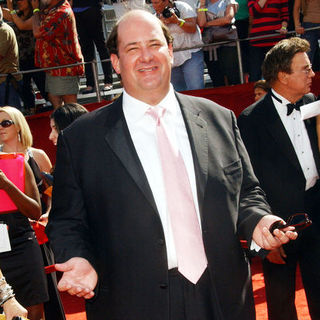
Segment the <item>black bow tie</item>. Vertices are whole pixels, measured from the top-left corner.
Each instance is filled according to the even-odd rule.
[[[302,98],[299,100],[294,104],[291,103],[287,104],[287,116],[289,116],[293,111],[295,109],[298,111],[300,111],[300,108],[303,104],[303,98]],[[271,93],[272,97],[273,97],[279,102],[282,104],[282,100],[273,94],[272,90]]]
[[[303,99],[298,100],[295,104],[290,103],[288,104],[287,105],[287,116],[289,116],[293,111],[295,109],[298,111],[300,111],[300,108],[303,104]]]

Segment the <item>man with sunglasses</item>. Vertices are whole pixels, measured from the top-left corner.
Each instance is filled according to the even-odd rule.
[[[19,65],[18,46],[15,34],[12,28],[8,24],[3,21],[3,14],[0,6],[0,74],[10,74],[19,71]],[[21,108],[20,97],[18,91],[21,85],[21,81],[22,77],[21,74],[12,76],[11,75],[5,76],[0,77],[0,106],[9,105]]]
[[[270,252],[263,262],[269,320],[297,320],[297,314],[295,304],[295,273],[299,263],[309,308],[311,319],[320,319],[320,253],[319,196],[320,185],[319,181],[320,163],[316,131],[316,122],[314,118],[303,121],[300,114],[300,106],[315,101],[315,96],[309,92],[314,74],[307,53],[310,47],[308,41],[298,38],[290,38],[279,42],[267,53],[262,68],[263,76],[271,88],[267,95],[243,111],[238,120],[238,124],[255,172],[266,195],[273,213],[281,217],[296,228],[300,233],[297,240]],[[307,213],[313,222],[310,227],[302,231],[310,223],[303,213]]]

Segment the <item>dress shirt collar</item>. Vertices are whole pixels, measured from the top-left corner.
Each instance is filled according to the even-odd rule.
[[[123,89],[123,110],[127,121],[133,122],[137,122],[143,118],[147,111],[151,106],[142,101],[135,98],[130,95]],[[157,105],[161,107],[166,108],[166,113],[169,113],[174,116],[177,114],[178,110],[177,108],[178,104],[172,85],[170,85],[170,89],[164,99]]]
[[[276,109],[281,116],[287,116],[287,104],[291,103],[291,102],[282,96],[273,89],[271,89],[272,95],[272,99],[274,103]],[[294,110],[289,117],[290,117],[298,111],[296,110]]]
[[[283,103],[281,104],[285,106],[289,103],[291,103],[291,102],[282,96],[273,89],[271,89],[272,93],[276,98],[275,98],[279,103]],[[277,100],[278,99],[280,100]]]

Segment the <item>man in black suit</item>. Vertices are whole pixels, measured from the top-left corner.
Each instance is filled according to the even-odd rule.
[[[248,156],[239,135],[234,114],[210,101],[175,93],[170,83],[171,68],[173,56],[172,39],[166,27],[153,14],[134,9],[120,19],[110,36],[108,41],[113,67],[121,77],[125,92],[112,104],[86,115],[63,132],[59,137],[53,196],[53,208],[47,230],[58,261],[56,268],[64,273],[59,285],[60,290],[87,298],[87,319],[148,320],[172,320],[255,319],[254,304],[248,263],[238,237],[255,241],[261,248],[272,249],[298,236],[290,227],[284,231],[276,230],[272,235],[267,228],[280,218],[272,215],[252,170]],[[190,188],[196,222],[190,226],[196,230],[182,234],[187,253],[196,243],[190,240],[199,231],[201,250],[206,261],[198,279],[190,279],[181,266],[195,267],[199,259],[192,255],[190,263],[180,263],[181,245],[174,230],[177,226],[173,218],[177,212],[182,215],[178,222],[184,225],[190,208],[172,212],[173,205],[185,205],[182,201],[173,204],[176,195]],[[172,195],[167,192],[166,163],[162,161],[160,146],[161,136],[157,130],[161,128],[165,131],[173,148],[183,161],[187,173],[170,182],[176,184],[188,176],[189,182]],[[163,115],[157,122],[150,114],[159,109]],[[169,161],[170,153],[166,159],[172,166],[175,161]]]
[[[312,319],[320,319],[320,264],[319,195],[319,173],[320,165],[316,131],[316,123],[315,118],[302,121],[299,106],[313,102],[315,97],[309,93],[314,73],[307,55],[309,48],[309,43],[299,38],[290,38],[279,42],[267,54],[262,67],[263,75],[272,89],[260,100],[243,111],[239,117],[238,122],[241,134],[248,151],[254,170],[262,188],[265,192],[273,213],[285,219],[292,214],[301,213],[308,213],[313,221],[312,226],[302,231],[297,240],[277,249],[272,250],[263,262],[269,318],[273,320],[292,320],[297,319],[295,304],[295,271],[299,263],[308,302],[309,310]]]

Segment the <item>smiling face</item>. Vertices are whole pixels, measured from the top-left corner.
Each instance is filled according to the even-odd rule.
[[[168,45],[160,24],[159,20],[150,14],[138,11],[126,16],[120,23],[118,27],[118,55],[114,54],[111,55],[112,64],[116,72],[121,75],[122,82],[126,92],[135,98],[149,104],[154,105],[161,101],[165,96],[169,90],[171,73],[171,68],[173,60],[172,44]]]

